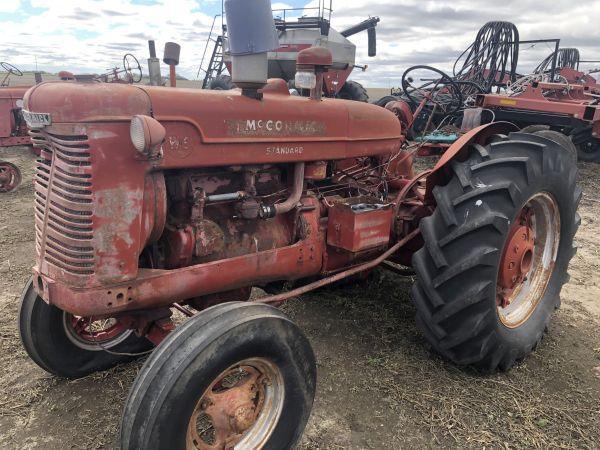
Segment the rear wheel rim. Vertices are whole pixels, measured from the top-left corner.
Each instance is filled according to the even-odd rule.
[[[535,310],[545,293],[553,273],[560,241],[560,215],[557,203],[553,196],[546,192],[539,192],[529,199],[519,213],[509,232],[500,263],[497,286],[497,310],[500,321],[508,328],[516,328],[526,322]]]
[[[203,393],[195,407],[188,424],[186,442],[186,450],[211,450],[231,448],[239,448],[260,449],[267,443],[282,413],[285,389],[281,372],[273,363],[263,358],[250,358],[239,362],[222,372]]]
[[[66,312],[63,315],[63,326],[68,339],[79,348],[90,351],[100,351],[110,349],[121,343],[129,337],[133,331],[124,326],[119,320],[112,318],[94,320],[87,318],[73,315]]]

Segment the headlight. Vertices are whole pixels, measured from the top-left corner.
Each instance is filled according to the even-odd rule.
[[[166,132],[165,128],[155,119],[151,117],[143,115],[137,115],[132,118],[130,126],[130,135],[132,143],[138,152],[148,157],[155,157],[159,155],[161,145],[165,138]]]
[[[131,121],[130,130],[130,134],[131,140],[135,148],[140,152],[144,152],[146,145],[146,134],[144,128],[144,124],[142,116],[134,116]]]

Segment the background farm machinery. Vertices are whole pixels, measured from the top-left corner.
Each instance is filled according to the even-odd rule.
[[[26,124],[22,117],[21,112],[23,101],[23,97],[30,86],[10,86],[10,76],[16,76],[18,77],[23,75],[22,71],[10,64],[5,62],[0,62],[0,65],[4,71],[4,75],[0,83],[0,147],[27,145],[31,144]],[[15,164],[5,161],[0,161],[0,193],[13,191],[20,184],[21,180],[21,174],[19,169]]]
[[[10,76],[23,76],[23,72],[11,64],[4,62],[0,62],[0,67],[5,70],[0,86],[0,147],[21,146],[33,146],[33,150],[37,155],[40,149],[35,146],[35,135],[31,138],[25,121],[22,116],[23,99],[26,92],[33,86],[29,85],[21,86],[10,86]],[[60,80],[69,82],[80,81],[87,81],[109,83],[139,83],[142,78],[142,71],[138,60],[131,54],[126,54],[123,58],[121,67],[116,66],[105,73],[100,75],[76,75],[67,71],[61,71],[58,75]],[[7,161],[0,161],[0,192],[10,192],[18,187],[22,178],[19,168],[14,164]],[[36,83],[42,82],[41,73],[35,72],[35,79]]]
[[[20,113],[24,95],[30,86],[10,86],[10,76],[16,76],[18,77],[23,76],[23,72],[11,64],[4,62],[0,62],[0,66],[5,71],[0,86],[0,147],[23,145],[30,145],[26,124],[22,118]]]
[[[330,50],[333,57],[333,63],[324,80],[323,88],[325,96],[368,102],[368,94],[361,84],[347,79],[355,68],[365,70],[367,66],[357,66],[356,61],[356,46],[347,38],[366,30],[368,34],[368,54],[371,58],[376,55],[376,27],[379,21],[379,17],[374,17],[341,31],[331,28],[332,1],[320,0],[318,7],[278,9],[273,10],[279,43],[279,47],[268,53],[268,77],[286,80],[290,89],[295,88],[296,61],[299,51],[314,46],[321,46]],[[231,76],[224,73],[225,69],[232,74],[232,57],[228,47],[228,25],[221,23],[222,34],[213,38],[216,16],[210,33],[198,73],[204,72],[203,88],[218,89],[232,89],[234,85],[231,80]],[[204,62],[209,52],[211,56],[205,68]],[[301,13],[309,14],[301,17],[294,17]],[[212,53],[208,48],[213,45]]]
[[[409,137],[422,143],[421,154],[440,154],[463,133],[481,124],[500,120],[509,121],[532,132],[549,131],[561,133],[570,139],[572,149],[583,161],[597,161],[600,157],[600,105],[600,86],[592,75],[579,70],[580,58],[577,49],[559,48],[559,39],[533,40],[521,40],[514,24],[502,22],[490,22],[480,30],[475,41],[456,61],[452,76],[430,66],[415,66],[406,70],[402,77],[402,88],[391,91],[393,95],[382,98],[377,103],[395,111],[408,126]],[[520,44],[554,43],[555,51],[545,58],[530,75],[521,75],[516,72]]]

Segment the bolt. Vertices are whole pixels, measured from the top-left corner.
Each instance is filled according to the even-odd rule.
[[[508,267],[510,268],[508,269],[513,269],[515,265],[515,264],[514,262],[510,262]]]

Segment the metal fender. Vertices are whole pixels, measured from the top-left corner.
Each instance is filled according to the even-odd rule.
[[[466,150],[472,144],[477,144],[484,145],[491,136],[498,134],[506,134],[520,130],[517,126],[509,122],[496,122],[488,124],[482,125],[471,130],[463,135],[447,149],[427,177],[425,199],[426,203],[435,203],[432,192],[435,186],[446,184],[451,176],[450,163],[458,158],[465,157]]]

